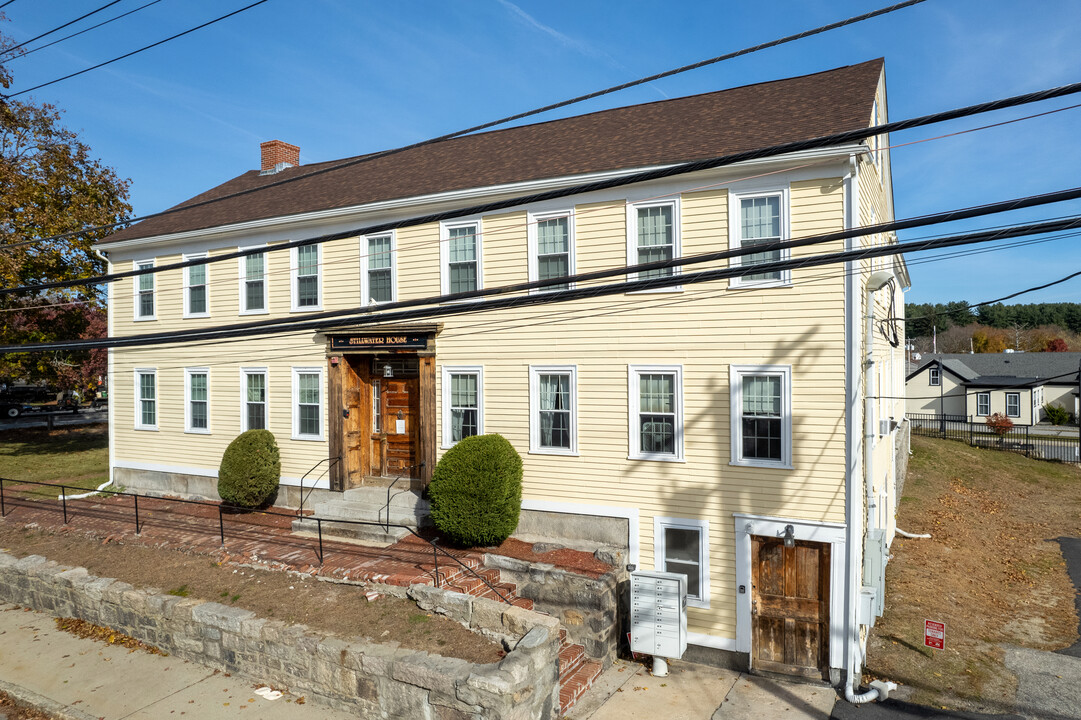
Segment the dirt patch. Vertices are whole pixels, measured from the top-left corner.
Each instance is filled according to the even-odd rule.
[[[55,716],[47,714],[34,708],[25,706],[19,703],[6,693],[0,691],[0,718],[5,718],[8,720],[56,720]]]
[[[513,558],[533,563],[548,563],[575,573],[596,579],[602,575],[612,571],[613,567],[594,558],[593,554],[566,548],[555,549],[544,553],[538,553],[533,550],[534,545],[511,537],[498,546],[490,548],[474,548],[474,550]]]
[[[1074,593],[1056,537],[1081,535],[1081,469],[1066,465],[1030,460],[1016,454],[972,448],[959,442],[913,437],[913,455],[899,508],[898,525],[909,532],[931,533],[931,540],[895,539],[887,572],[886,613],[872,629],[868,644],[867,678],[880,677],[904,684],[902,697],[922,704],[986,712],[1011,712],[1016,690],[1016,678],[1003,666],[1003,643],[1051,651],[1071,645],[1078,636],[1078,616],[1073,603]],[[946,623],[946,649],[933,651],[923,646],[923,625],[926,618]]]
[[[261,617],[302,624],[343,638],[364,637],[376,641],[395,640],[403,647],[479,663],[497,662],[503,655],[502,647],[442,616],[420,610],[413,601],[384,596],[369,602],[362,587],[325,582],[296,574],[222,564],[206,556],[171,550],[116,543],[73,534],[55,534],[0,524],[0,547],[19,557],[37,553],[64,565],[86,567],[91,574],[115,578],[139,587],[154,588],[176,595],[213,601],[250,610]]]

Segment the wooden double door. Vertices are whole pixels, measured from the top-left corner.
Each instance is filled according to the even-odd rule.
[[[829,657],[829,632],[830,544],[796,541],[793,547],[785,547],[782,538],[752,536],[752,638],[751,667],[755,670],[812,678],[828,679]]]

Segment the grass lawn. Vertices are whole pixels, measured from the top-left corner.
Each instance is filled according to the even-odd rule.
[[[901,697],[926,705],[989,712],[1012,712],[1017,681],[1003,664],[1003,644],[1046,650],[1066,648],[1077,639],[1078,619],[1074,604],[1075,591],[1069,580],[1057,537],[1081,537],[1081,469],[1072,465],[1027,459],[1020,454],[975,448],[957,441],[912,437],[913,454],[898,511],[898,526],[908,532],[931,533],[932,539],[895,539],[887,572],[886,609],[869,636],[867,674],[903,684]],[[926,619],[946,622],[946,649],[933,651],[923,646],[923,627]]]
[[[61,483],[76,488],[94,489],[108,479],[108,439],[106,426],[102,424],[67,427],[50,431],[44,428],[4,429],[0,436],[0,477],[5,480]],[[25,486],[24,494],[29,494],[56,497],[59,491],[52,488]]]

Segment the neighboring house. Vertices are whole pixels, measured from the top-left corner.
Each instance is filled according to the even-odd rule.
[[[979,422],[994,413],[1000,413],[1010,418],[1015,425],[1035,425],[1045,418],[1044,405],[1057,405],[1077,415],[1078,411],[1078,374],[1081,353],[1067,352],[1048,352],[1028,353],[1007,352],[1003,353],[955,354],[923,354],[906,378],[906,411],[908,415],[946,415]]]
[[[881,614],[886,541],[892,539],[895,486],[908,454],[901,400],[905,355],[875,332],[867,363],[863,311],[870,296],[880,319],[902,303],[908,272],[899,256],[840,266],[747,275],[736,279],[469,314],[443,302],[438,319],[378,325],[342,323],[333,329],[110,351],[111,477],[128,488],[214,496],[217,467],[228,442],[249,427],[273,430],[281,449],[283,498],[295,504],[301,477],[315,466],[321,502],[330,503],[346,489],[406,477],[422,489],[442,453],[463,437],[483,433],[504,434],[524,459],[523,535],[624,546],[628,563],[688,575],[690,642],[696,653],[735,652],[755,668],[832,678],[859,677],[861,629]],[[112,273],[263,247],[261,254],[115,282],[110,286],[109,333],[116,337],[269,319],[302,319],[313,313],[429,298],[853,228],[894,218],[886,137],[363,236],[349,233],[356,228],[786,142],[868,127],[887,121],[882,60],[800,77],[467,136],[335,169],[343,160],[299,167],[299,150],[278,140],[263,144],[263,170],[248,172],[192,200],[210,199],[323,170],[312,177],[141,222],[102,241]],[[891,234],[745,257],[745,264],[897,242]],[[346,238],[280,252],[275,244],[333,232]],[[884,286],[872,295],[865,285],[872,272]]]

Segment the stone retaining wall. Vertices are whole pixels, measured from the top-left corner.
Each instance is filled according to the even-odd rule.
[[[345,640],[296,625],[256,617],[251,611],[210,602],[139,589],[118,580],[91,576],[84,568],[66,568],[37,555],[18,559],[0,550],[0,599],[60,617],[75,617],[122,632],[181,658],[281,686],[365,718],[406,718],[426,720],[478,720],[482,718],[517,720],[558,718],[559,708],[558,656],[560,631],[556,619],[492,601],[418,585],[408,591],[422,609],[438,612],[491,637],[513,640],[510,652],[498,663],[476,664],[361,639]]]
[[[499,570],[503,581],[515,583],[517,595],[534,601],[534,608],[558,618],[573,643],[583,645],[587,657],[602,661],[604,668],[609,667],[618,654],[620,633],[619,626],[619,579],[616,573],[608,573],[596,579],[576,574],[547,563],[532,563],[508,557],[488,554],[485,558],[485,566]]]

